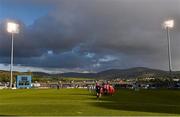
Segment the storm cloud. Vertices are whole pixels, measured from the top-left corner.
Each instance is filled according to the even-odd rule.
[[[46,15],[44,15],[38,18],[30,25],[25,24],[21,19],[13,19],[19,23],[21,32],[17,35],[15,35],[15,64],[19,64],[24,66],[43,67],[70,69],[79,69],[97,71],[113,68],[119,68],[140,67],[138,66],[148,67],[166,70],[168,68],[167,59],[167,45],[166,32],[162,26],[163,21],[171,18],[175,19],[175,28],[171,31],[172,43],[172,49],[173,69],[180,70],[180,52],[178,51],[180,48],[180,33],[179,35],[180,27],[179,25],[180,21],[180,0],[102,0],[93,0],[89,1],[81,0],[34,0],[30,1],[18,0],[7,0],[5,1],[18,6],[24,6],[24,15],[28,15],[28,11],[25,7],[26,5],[37,6],[50,6],[51,8]],[[6,33],[5,28],[6,21],[10,19],[7,17],[1,21],[0,27],[0,62],[3,64],[8,64],[10,55],[10,46],[11,44],[10,35]]]

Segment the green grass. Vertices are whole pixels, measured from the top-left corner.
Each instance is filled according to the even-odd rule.
[[[92,115],[101,116],[105,115],[107,116],[114,115],[118,116],[119,115],[175,115],[180,115],[180,91],[166,90],[142,90],[138,91],[126,90],[120,90],[113,96],[104,96],[98,101],[95,96],[91,93],[86,90],[78,89],[59,89],[61,90],[53,89],[28,89],[26,90],[0,90],[0,115],[27,115],[31,116],[36,115],[46,115],[44,116],[53,115],[63,116],[70,115],[83,116],[87,115],[91,116]]]

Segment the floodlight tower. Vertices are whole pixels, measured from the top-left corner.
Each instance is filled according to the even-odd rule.
[[[171,46],[170,33],[169,32],[171,31],[168,31],[174,27],[174,20],[168,20],[164,22],[164,26],[167,32],[168,48],[168,54],[169,66],[169,70],[170,74],[172,71],[172,67],[171,54]]]
[[[11,34],[11,42],[12,40],[11,45],[11,58],[10,71],[11,75],[10,73],[10,88],[12,88],[13,80],[13,72],[12,74],[13,68],[13,56],[14,52],[13,54],[14,49],[13,51],[14,46],[13,48],[14,40],[14,34],[20,33],[19,32],[19,25],[16,23],[12,22],[8,22],[7,25],[7,32]]]
[[[171,30],[174,26],[174,20],[172,19],[170,20],[164,21],[164,25],[163,23],[165,30],[166,28],[167,33],[168,47],[168,53],[169,67],[169,71],[171,77],[172,69],[172,65],[171,52],[171,46],[170,33],[170,28]]]

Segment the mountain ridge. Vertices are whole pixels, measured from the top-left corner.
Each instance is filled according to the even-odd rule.
[[[65,77],[84,78],[89,78],[106,79],[114,79],[118,78],[127,79],[139,78],[152,77],[163,77],[161,78],[167,77],[169,76],[169,72],[167,71],[156,69],[149,68],[145,67],[132,67],[134,68],[122,69],[110,69],[102,71],[95,73],[83,73],[71,72],[55,74],[51,74],[42,72],[14,72],[17,73],[26,74],[30,74],[37,77],[54,77],[56,78]],[[180,75],[180,71],[173,71],[172,74],[177,77],[179,77]],[[0,69],[0,75],[1,73],[1,72],[5,72],[8,73],[9,71],[1,71]]]

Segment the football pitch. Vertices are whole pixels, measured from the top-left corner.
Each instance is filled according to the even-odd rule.
[[[102,99],[97,100],[93,92],[89,92],[88,90],[84,89],[58,89],[60,90],[54,89],[19,89],[17,90],[0,90],[0,115],[3,116],[12,116],[10,115],[17,116],[42,116],[40,115],[47,116],[127,116],[125,115],[131,116],[135,116],[146,115],[150,116],[157,115],[155,116],[164,115],[180,115],[180,90],[142,90],[138,91],[128,90],[118,90],[115,95],[111,96],[102,96]]]

